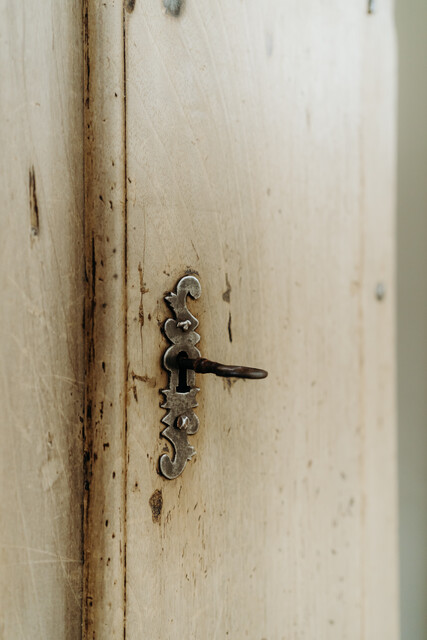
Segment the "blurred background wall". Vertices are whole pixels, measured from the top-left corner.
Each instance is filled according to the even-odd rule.
[[[402,640],[427,640],[427,0],[396,0],[396,19],[399,53],[399,76],[397,249],[398,253],[398,384],[400,532],[401,636]],[[381,11],[380,0],[376,10]]]

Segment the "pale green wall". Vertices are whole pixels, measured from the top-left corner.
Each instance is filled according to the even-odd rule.
[[[396,18],[399,52],[398,189],[397,241],[398,253],[398,364],[400,531],[401,613],[401,640],[427,640],[427,0],[396,0]],[[381,11],[381,0],[377,1],[377,10]]]

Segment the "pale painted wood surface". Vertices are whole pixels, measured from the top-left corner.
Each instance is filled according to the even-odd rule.
[[[86,410],[85,433],[85,522],[84,615],[83,620],[84,636],[88,638],[123,638],[124,617],[125,555],[125,420],[126,384],[125,333],[126,308],[125,269],[125,216],[124,95],[123,10],[121,3],[110,2],[103,5],[90,1],[84,5],[85,50],[85,192],[86,272],[88,276],[86,295]]]
[[[82,523],[83,480],[82,467],[82,436],[84,376],[83,337],[84,260],[83,237],[83,137],[81,3],[77,2],[4,2],[0,6],[0,62],[2,75],[0,137],[1,230],[0,235],[0,353],[1,371],[0,394],[1,479],[0,552],[0,637],[9,640],[21,639],[54,640],[81,638]]]
[[[126,22],[127,260],[128,344],[126,638],[171,639],[179,638],[397,639],[393,311],[394,109],[395,68],[392,2],[380,2],[376,14],[368,15],[366,3],[325,2],[188,2],[178,18],[162,13],[158,3],[136,3]],[[161,298],[189,268],[199,271],[203,294],[191,307],[200,320],[201,353],[216,360],[265,367],[271,373],[266,381],[227,383],[218,379],[198,376],[200,432],[191,439],[198,453],[179,480],[168,482],[156,474],[157,459],[166,443],[158,439],[162,415],[159,392],[167,383],[159,361],[166,344],[158,327],[170,313]],[[160,517],[150,507],[150,497],[157,491],[163,493]],[[387,295],[380,302],[374,294],[378,282],[384,283]]]
[[[368,16],[365,3],[294,1],[186,3],[179,18],[165,14],[160,2],[87,3],[23,12],[14,5],[2,5],[8,30],[2,39],[2,68],[12,90],[3,93],[2,188],[4,203],[1,263],[2,451],[2,607],[0,633],[6,638],[80,638],[80,597],[83,577],[83,634],[84,638],[214,639],[397,639],[393,313],[394,105],[394,43],[391,0],[378,3],[378,13]],[[191,307],[200,320],[201,353],[216,360],[265,367],[271,373],[265,381],[231,383],[199,375],[200,432],[191,439],[198,452],[178,481],[166,481],[157,474],[157,459],[163,448],[159,390],[168,384],[160,363],[166,344],[159,327],[170,314],[162,299],[187,269],[198,270],[203,294]],[[385,299],[374,297],[378,281],[386,285]],[[85,393],[84,444],[79,422]],[[85,291],[85,372],[82,324]],[[80,527],[84,485],[84,545]],[[83,249],[83,191],[86,208]]]

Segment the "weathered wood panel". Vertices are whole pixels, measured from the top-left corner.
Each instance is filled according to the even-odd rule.
[[[85,191],[86,271],[88,275],[86,298],[86,401],[85,442],[84,631],[86,638],[119,638],[123,636],[124,618],[125,559],[125,414],[126,392],[125,326],[126,322],[125,253],[125,205],[126,195],[125,172],[123,4],[113,1],[100,3],[87,0],[84,11],[85,47]]]
[[[376,14],[368,14],[366,3],[270,1],[266,2],[186,2],[179,18],[163,12],[159,3],[136,3],[125,24],[126,71],[128,372],[126,637],[173,638],[397,638],[393,310],[394,116],[394,46],[391,1],[380,2]],[[200,273],[203,295],[192,307],[200,320],[201,353],[216,360],[266,367],[271,373],[266,381],[229,384],[217,379],[198,379],[200,432],[191,439],[198,453],[179,480],[169,482],[156,475],[157,460],[166,442],[158,440],[162,415],[159,392],[167,383],[159,362],[166,345],[158,327],[169,314],[162,296],[189,267]],[[387,294],[381,301],[374,295],[380,281]]]
[[[83,51],[81,31],[82,17],[80,1],[61,3],[5,2],[1,3],[0,67],[2,76],[0,134],[1,231],[0,236],[0,355],[1,369],[0,394],[1,473],[0,562],[0,637],[10,640],[24,638],[43,639],[81,638],[82,522],[83,481],[82,466],[82,427],[84,380],[83,334],[84,268],[83,229]]]
[[[391,2],[383,3],[375,15],[367,15],[366,6],[304,3],[187,3],[179,18],[166,14],[159,5],[112,2],[69,5],[66,10],[3,7],[2,67],[11,89],[3,94],[2,169],[4,203],[1,269],[3,454],[2,497],[2,632],[5,637],[80,637],[81,558],[84,550],[84,632],[87,637],[244,637],[396,638],[394,410],[393,297],[394,65]],[[155,473],[161,450],[159,392],[167,383],[159,361],[166,345],[158,328],[169,314],[162,296],[188,268],[198,270],[204,293],[196,305],[205,356],[267,367],[271,376],[261,384],[200,379],[200,433],[192,439],[199,453],[177,482],[166,482]],[[86,368],[83,372],[83,144],[85,151],[86,244]],[[85,114],[83,130],[83,65],[80,27],[83,16],[85,35]],[[79,431],[84,389],[86,414],[84,452]],[[85,480],[85,541],[82,549],[81,512]],[[385,286],[386,297],[374,296],[378,282]]]

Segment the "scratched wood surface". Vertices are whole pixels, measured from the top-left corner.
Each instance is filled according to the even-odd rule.
[[[77,1],[59,4],[52,2],[36,3],[27,1],[18,3],[0,2],[1,133],[0,168],[1,199],[0,266],[0,359],[1,365],[0,398],[1,479],[0,490],[0,637],[8,640],[23,639],[57,640],[81,638],[82,524],[83,478],[82,470],[83,354],[83,333],[82,329],[84,284],[83,237],[83,137],[81,3]]]
[[[8,90],[2,93],[2,188],[1,285],[2,435],[0,635],[6,638],[80,638],[149,638],[360,639],[397,638],[393,312],[394,298],[394,45],[391,0],[378,3],[377,13],[369,15],[365,3],[268,0],[264,3],[187,1],[178,17],[166,13],[159,3],[90,1],[60,7],[2,4],[1,64]],[[168,385],[159,361],[167,345],[159,328],[170,313],[162,298],[188,270],[198,271],[203,296],[190,307],[200,320],[201,354],[221,361],[265,367],[271,373],[265,381],[233,382],[198,376],[200,432],[191,439],[198,453],[177,481],[166,481],[157,474],[157,460],[167,443],[161,439],[160,390]]]
[[[127,435],[126,637],[171,640],[178,638],[397,639],[394,381],[394,271],[393,260],[395,65],[392,1],[377,2],[377,12],[369,15],[366,2],[270,0],[262,2],[187,0],[179,17],[164,12],[159,3],[130,2],[125,17],[127,226],[128,386]],[[265,367],[270,375],[265,381],[230,382],[206,376],[198,376],[200,431],[190,439],[198,452],[179,479],[170,482],[157,475],[157,460],[167,443],[159,438],[162,415],[160,390],[168,385],[159,361],[167,345],[159,327],[170,314],[162,297],[188,269],[198,271],[203,294],[190,308],[200,320],[201,354],[219,361]],[[375,295],[379,283],[385,288],[385,296]]]
[[[123,32],[123,5],[119,2],[98,3],[90,0],[84,3],[85,80],[85,235],[87,284],[85,317],[86,365],[85,440],[84,445],[85,481],[84,528],[84,608],[83,625],[85,638],[123,638],[125,567],[125,415],[126,389],[125,327],[126,323],[125,250],[124,69]]]

